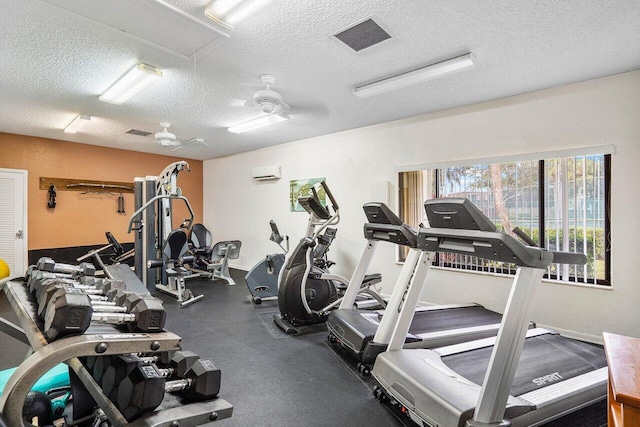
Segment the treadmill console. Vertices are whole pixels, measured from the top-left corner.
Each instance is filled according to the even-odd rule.
[[[377,202],[372,203],[368,203],[363,206],[364,211],[366,216],[369,223],[387,224],[396,225],[402,225],[404,222],[383,203]]]
[[[424,205],[430,228],[437,228],[460,229],[495,232],[497,228],[472,202],[465,198],[440,198],[426,200]]]
[[[417,248],[417,231],[406,224],[383,203],[377,202],[364,204],[363,208],[369,222],[364,225],[364,232],[366,240],[371,240],[384,241],[414,248]]]

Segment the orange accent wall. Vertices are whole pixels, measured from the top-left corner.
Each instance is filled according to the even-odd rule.
[[[168,164],[185,159],[43,138],[4,133],[0,133],[0,168],[28,170],[28,250],[106,244],[105,231],[111,231],[119,242],[133,242],[133,234],[127,234],[128,221],[134,210],[133,193],[124,193],[125,214],[117,213],[118,194],[112,196],[105,194],[82,194],[76,191],[57,191],[57,206],[53,209],[47,208],[48,192],[39,188],[39,177],[47,177],[132,182],[134,177],[157,176]],[[203,161],[188,160],[191,172],[183,171],[178,175],[178,185],[189,201],[195,214],[194,222],[202,222],[203,202]],[[189,214],[183,202],[175,201],[173,215],[175,228]]]

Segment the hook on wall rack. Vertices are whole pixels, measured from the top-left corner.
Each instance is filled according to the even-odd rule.
[[[117,205],[117,213],[125,213],[123,193],[133,193],[134,189],[133,184],[128,182],[102,181],[63,178],[39,177],[39,188],[42,190],[47,190],[49,195],[48,208],[55,208],[56,202],[56,191],[76,191],[80,194],[106,194],[112,196],[118,196]]]

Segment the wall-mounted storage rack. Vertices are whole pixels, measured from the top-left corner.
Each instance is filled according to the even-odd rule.
[[[87,192],[85,191],[98,192],[127,193],[134,193],[133,182],[101,181],[97,180],[75,179],[47,177],[39,177],[39,190],[49,190],[51,184],[55,186],[56,191],[76,191]]]

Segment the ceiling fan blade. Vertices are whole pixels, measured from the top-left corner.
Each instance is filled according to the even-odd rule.
[[[173,147],[171,147],[171,150],[176,150],[181,149],[188,146],[196,144],[200,144],[205,146],[208,147],[209,145],[205,142],[203,138],[193,138],[189,140],[184,142],[177,146]]]
[[[164,138],[166,139],[156,139],[156,143],[164,147],[172,148],[177,147],[182,145],[182,142],[176,139],[168,139]]]
[[[228,105],[228,106],[233,107],[242,107],[246,106],[248,102],[247,100],[232,98]]]
[[[291,111],[291,107],[287,104],[283,102],[276,107],[274,112],[277,113],[285,114]]]
[[[301,104],[296,104],[291,106],[288,114],[299,116],[307,116],[311,117],[320,118],[327,117],[329,114],[328,108],[324,104],[315,102],[307,103]]]

